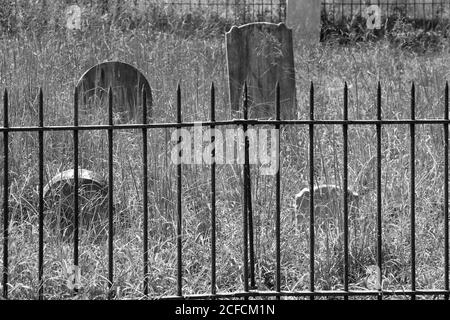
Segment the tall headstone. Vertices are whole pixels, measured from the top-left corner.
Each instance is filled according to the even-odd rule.
[[[320,41],[321,21],[321,0],[288,0],[287,5],[287,26],[293,30],[294,41],[297,42],[317,43]]]
[[[85,109],[100,108],[106,112],[108,97],[107,93],[110,86],[113,93],[113,102],[114,112],[119,114],[119,120],[121,123],[128,122],[134,119],[138,122],[142,122],[141,113],[142,115],[142,89],[145,89],[147,98],[147,105],[150,105],[150,86],[144,75],[137,69],[133,66],[122,62],[115,61],[113,62],[107,62],[96,65],[91,68],[83,74],[77,84],[80,102]],[[148,112],[150,118],[150,112]]]
[[[281,91],[281,119],[296,119],[296,101],[295,78],[292,36],[292,31],[282,23],[276,24],[261,22],[232,27],[226,34],[227,62],[228,66],[230,103],[232,112],[242,110],[243,85],[246,81],[248,89],[249,117],[260,119],[275,118],[275,111],[276,83],[279,82]]]

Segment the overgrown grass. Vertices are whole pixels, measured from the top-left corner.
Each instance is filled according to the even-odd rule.
[[[127,30],[112,25],[95,33],[51,31],[44,33],[24,32],[1,40],[0,84],[10,92],[10,126],[37,125],[37,98],[39,86],[45,93],[45,125],[72,125],[72,95],[77,80],[86,69],[99,62],[119,60],[135,65],[146,75],[151,85],[154,99],[154,122],[175,122],[176,84],[181,82],[183,121],[206,121],[209,113],[209,89],[212,82],[216,85],[217,120],[230,119],[224,36],[206,36],[200,31],[183,35],[146,28]],[[443,117],[443,88],[450,75],[449,45],[444,41],[431,52],[422,53],[403,49],[386,40],[371,43],[354,43],[343,47],[329,42],[307,48],[298,43],[295,48],[295,60],[299,119],[308,117],[310,80],[315,83],[316,119],[342,118],[344,80],[349,84],[349,116],[354,119],[370,119],[376,116],[376,86],[380,80],[383,93],[383,118],[400,119],[409,117],[411,83],[415,81],[417,93],[417,118]],[[10,206],[9,289],[11,299],[33,299],[37,297],[38,211],[38,148],[37,133],[10,133]],[[116,219],[114,250],[115,297],[121,299],[142,298],[142,138],[139,130],[122,130],[114,132],[114,200]],[[443,141],[443,125],[419,125],[416,134],[416,235],[417,289],[436,289],[444,286]],[[409,126],[391,125],[383,128],[383,273],[385,289],[410,289],[409,143]],[[171,164],[170,155],[174,142],[170,141],[170,131],[152,128],[149,132],[150,193],[149,198],[149,225],[150,293],[152,297],[176,294],[176,168]],[[294,224],[294,195],[308,184],[308,131],[306,126],[284,128],[282,139],[282,263],[282,290],[305,290],[309,288],[309,231],[307,226]],[[209,166],[183,166],[183,294],[210,292],[210,185]],[[242,186],[239,165],[217,165],[217,286],[220,293],[242,289]],[[252,168],[252,179],[258,288],[273,290],[275,263],[275,182],[273,177],[261,176],[256,168]],[[350,224],[350,288],[367,289],[367,267],[376,264],[376,194],[372,192],[362,200],[359,211],[352,214]],[[316,231],[316,289],[339,289],[343,287],[343,246],[332,229],[318,224]],[[72,245],[60,241],[47,227],[45,231],[44,272],[45,299],[74,298],[67,286],[67,267],[72,264]],[[317,126],[315,137],[316,182],[342,185],[342,128],[338,126]],[[80,247],[82,286],[78,298],[105,299],[107,290],[107,243],[93,244],[82,237]],[[57,173],[73,166],[72,132],[45,132],[45,182]],[[349,134],[349,177],[352,186],[363,166],[375,153],[375,128],[367,126],[351,127]],[[107,176],[107,132],[84,132],[80,134],[81,166]],[[106,110],[98,112],[96,123],[106,123]],[[51,208],[45,215],[55,214]]]

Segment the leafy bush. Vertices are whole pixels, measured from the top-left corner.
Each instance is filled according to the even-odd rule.
[[[438,30],[425,30],[420,28],[416,28],[413,23],[402,20],[397,20],[388,36],[391,43],[396,45],[403,49],[413,50],[417,52],[432,51],[438,49],[443,43],[445,36],[442,31]]]
[[[338,21],[333,21],[326,15],[322,12],[322,20],[321,41],[327,41],[336,42],[340,44],[349,44],[364,41],[376,41],[382,39],[386,39],[392,44],[401,48],[422,52],[436,49],[442,46],[449,36],[450,21],[434,19],[435,20],[407,19],[397,14],[383,21],[381,29],[368,29],[366,25],[366,19],[361,15],[356,15],[351,18],[345,17]]]

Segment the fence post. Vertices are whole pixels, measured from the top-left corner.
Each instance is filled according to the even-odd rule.
[[[309,183],[310,195],[309,208],[310,222],[309,226],[310,230],[310,271],[310,291],[313,292],[315,291],[315,250],[314,246],[315,240],[314,212],[314,123],[313,125],[314,117],[314,86],[311,80],[310,91],[310,107],[309,105],[310,120],[311,122],[309,126]],[[311,295],[310,299],[314,301],[314,295]]]
[[[211,114],[210,118],[211,124],[210,128],[211,132],[211,145],[213,145],[211,152],[212,161],[211,164],[211,294],[214,295],[216,294],[216,171],[215,148],[215,90],[214,83],[212,83],[210,95],[211,95],[210,109]]]
[[[248,212],[247,203],[248,205],[247,197],[248,195],[246,191],[247,184],[246,183],[246,172],[244,164],[243,177],[244,184],[243,197],[243,241],[244,249],[243,259],[244,261],[243,272],[244,280],[243,278],[244,286],[244,291],[247,292],[249,291],[248,280]],[[245,82],[243,91],[244,97],[243,101],[244,119],[246,118],[247,109],[248,107],[248,100],[247,83]],[[244,129],[244,137],[245,135],[245,127]],[[243,125],[246,126],[246,124]]]
[[[378,281],[380,286],[379,290],[382,291],[382,209],[381,186],[381,159],[382,155],[381,151],[382,143],[382,127],[380,123],[382,119],[381,100],[381,85],[378,81],[377,94],[377,120],[380,121],[376,126],[377,144],[377,261],[378,265],[379,273]],[[379,294],[378,299],[381,300],[383,295]]]
[[[179,297],[183,296],[182,295],[182,166],[181,159],[182,153],[182,149],[180,149],[180,160],[177,166],[177,224],[177,282],[177,292]],[[181,112],[181,88],[180,83],[178,83],[177,90],[177,123],[181,126],[178,126],[178,145],[181,145],[182,138],[181,135],[182,113]]]
[[[249,252],[250,274],[250,287],[255,290],[255,267],[254,244],[254,233],[253,212],[252,207],[251,184],[251,171],[249,157],[249,140],[247,134],[248,125],[246,123],[243,125],[244,137],[244,191],[246,194],[247,207],[246,205],[248,222],[249,246]],[[244,120],[248,120],[248,97],[246,92],[245,94],[247,103],[244,104]]]
[[[411,106],[410,110],[411,114],[410,135],[410,205],[411,241],[411,290],[413,291],[411,296],[411,300],[415,300],[416,282],[415,247],[415,122],[415,85],[413,81],[411,89]]]
[[[112,89],[113,88],[109,87],[108,94],[108,120],[109,124],[108,135],[108,196],[108,213],[109,211],[108,228],[109,231],[108,236],[108,287],[109,288],[108,295],[108,299],[112,299],[113,275],[114,277],[113,270],[113,238],[114,232],[113,213],[114,209],[113,202],[113,177],[114,179],[113,170],[113,96]]]
[[[3,104],[4,124],[3,126],[5,129],[3,133],[3,148],[4,146],[3,155],[4,160],[3,193],[3,280],[2,278],[3,286],[3,298],[6,299],[8,298],[8,276],[9,272],[8,257],[9,223],[9,165],[9,152],[8,111],[8,92],[5,88],[3,98]]]
[[[143,229],[143,275],[144,273],[143,290],[144,295],[147,299],[148,295],[148,282],[149,278],[148,269],[148,149],[147,128],[143,126],[142,131],[142,139],[143,147],[142,151],[143,161],[142,167],[143,167]],[[147,105],[146,92],[144,87],[142,93],[142,111],[143,125],[147,124]],[[151,91],[150,96],[151,98]]]
[[[343,118],[344,122],[343,127],[343,194],[344,198],[343,201],[344,209],[343,207],[344,231],[344,291],[348,293],[349,279],[349,267],[348,238],[348,122],[348,89],[347,82],[345,82],[344,89],[344,103]],[[348,299],[348,295],[345,295],[344,299],[347,300]]]
[[[79,93],[77,86],[74,92],[74,124],[75,128],[73,132],[73,154],[74,176],[74,215],[73,219],[74,225],[74,243],[73,262],[74,268],[73,272],[77,272],[76,268],[78,267],[79,263],[79,158],[78,154],[79,150],[79,132],[77,128],[79,124],[79,107],[78,103]],[[75,294],[79,291],[76,285],[74,289]]]
[[[444,237],[445,241],[444,248],[444,273],[445,281],[444,279],[446,293],[445,298],[447,301],[449,298],[449,257],[449,205],[448,201],[449,183],[449,175],[448,171],[449,167],[449,122],[449,85],[446,81],[445,89],[445,93],[444,110],[445,114],[444,118],[446,122],[444,126],[444,139],[445,137],[444,146],[444,211]]]
[[[279,295],[281,291],[281,225],[281,173],[280,144],[281,140],[280,125],[278,122],[275,127],[277,134],[277,147],[276,160],[278,164],[277,168],[276,177],[275,176],[276,182],[276,243],[276,290]],[[280,122],[280,85],[278,81],[276,84],[276,96],[275,101],[276,107],[276,120]],[[281,296],[277,295],[277,300],[280,300]]]
[[[39,241],[38,256],[38,284],[39,282],[38,296],[39,300],[43,300],[43,268],[44,246],[43,235],[44,213],[43,188],[44,155],[44,135],[43,128],[44,124],[43,103],[43,95],[42,88],[40,88],[39,93],[39,104],[38,108],[39,118],[39,124],[40,130],[38,134],[39,152],[38,168],[39,182],[39,227],[38,225],[39,230],[38,243]]]

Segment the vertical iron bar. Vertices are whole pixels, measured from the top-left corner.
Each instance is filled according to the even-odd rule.
[[[348,291],[349,266],[348,247],[348,123],[344,122],[343,127],[343,183],[344,209],[344,262],[344,291]],[[348,87],[345,81],[344,92],[344,106],[343,115],[344,121],[348,120]],[[344,299],[347,300],[349,296],[345,295]]]
[[[314,204],[314,127],[313,123],[310,123],[309,128],[309,178],[310,200],[309,210],[310,218],[310,222],[309,226],[310,230],[310,291],[313,292],[315,291],[315,241]],[[314,119],[314,86],[311,80],[310,93],[310,106],[309,110],[310,116],[310,120],[313,121]],[[310,299],[314,301],[314,295],[311,295]]]
[[[425,7],[426,9],[425,4],[425,2],[422,2],[422,11],[423,9],[422,13],[423,15],[422,17],[423,25],[424,30],[426,26],[426,18]]]
[[[336,22],[336,9],[335,0],[332,0],[332,4],[333,10],[332,8],[333,16],[333,24],[337,23]]]
[[[243,24],[246,24],[246,0],[242,0],[244,4],[243,19]]]
[[[387,18],[390,18],[390,4],[388,1],[386,4],[386,14]]]
[[[406,18],[410,17],[408,15],[408,10],[409,6],[408,5],[408,1],[405,1],[405,14]]]
[[[211,212],[211,294],[216,295],[216,171],[215,148],[215,124],[214,126],[215,118],[215,90],[214,83],[212,83],[211,88],[211,116],[210,114],[211,122],[211,144],[214,146],[211,151]]]
[[[3,133],[3,142],[4,147],[3,154],[4,161],[3,168],[4,166],[3,189],[3,277],[2,281],[3,285],[3,298],[6,299],[8,298],[8,276],[9,272],[8,257],[9,224],[9,133],[7,129]],[[8,120],[8,92],[5,88],[3,99],[4,128],[6,129],[9,127]]]
[[[283,8],[282,10],[283,4],[283,0],[280,0],[279,5],[278,18],[280,23],[282,20],[282,16],[283,14],[282,12]]]
[[[415,124],[411,122],[410,127],[410,188],[410,198],[411,238],[411,289],[413,292],[411,296],[411,300],[415,300],[416,281],[416,277],[415,246]],[[415,121],[415,85],[413,81],[411,92],[411,120]]]
[[[235,0],[234,11],[234,24],[238,23],[237,22],[237,18],[238,4],[238,0]]]
[[[270,3],[270,13],[271,11],[270,22],[272,23],[274,22],[273,17],[273,0],[271,0]],[[262,6],[261,10],[265,9],[263,7]],[[281,0],[279,5],[281,6]]]
[[[243,127],[244,131],[244,156],[245,160],[244,167],[244,176],[245,174],[244,183],[245,188],[244,192],[248,195],[246,196],[247,202],[247,209],[249,244],[249,252],[250,274],[250,286],[253,290],[255,287],[255,266],[254,243],[254,233],[253,214],[252,207],[251,184],[251,174],[249,160],[249,140],[247,134],[248,125],[245,123]],[[248,120],[248,102],[244,107],[244,120]]]
[[[177,278],[177,288],[178,296],[182,297],[182,173],[181,160],[182,152],[180,148],[180,160],[177,166],[177,212],[178,210],[177,219],[177,271],[178,269]],[[181,105],[181,88],[180,83],[178,83],[177,90],[177,123],[180,124],[182,123]],[[179,137],[178,142],[179,147],[182,141],[181,132],[181,127],[179,127],[178,132]]]
[[[362,1],[360,1],[359,4],[359,13],[361,14],[363,12]]]
[[[255,264],[254,241],[254,233],[253,212],[252,207],[251,184],[251,171],[249,161],[249,140],[247,136],[247,125],[245,125],[244,133],[245,141],[245,165],[246,183],[247,203],[248,230],[249,236],[249,252],[250,274],[250,286],[253,290],[255,287]],[[243,119],[248,120],[248,116]]]
[[[377,137],[377,259],[379,275],[378,282],[380,286],[380,293],[377,298],[381,301],[382,297],[381,290],[382,292],[382,209],[381,186],[381,174],[382,166],[381,168],[382,144],[382,130],[381,123],[378,123],[376,127]],[[377,96],[377,120],[381,121],[382,112],[381,107],[381,85],[378,81]]]
[[[444,105],[445,114],[444,119],[448,121],[444,126],[445,131],[444,132],[445,137],[444,146],[444,211],[444,237],[445,241],[444,248],[444,265],[445,289],[447,292],[444,299],[449,300],[449,202],[448,204],[449,178],[448,172],[449,164],[449,126],[448,122],[449,118],[449,85],[446,81],[445,92],[445,98]]]
[[[74,272],[75,279],[77,282],[77,270],[79,263],[79,155],[79,131],[75,129],[73,132],[73,154],[74,176],[74,215],[73,219],[74,227],[73,242],[74,240],[73,263],[73,268],[72,272]],[[75,87],[74,96],[74,126],[77,127],[79,123],[78,89]],[[74,292],[77,293],[78,291],[78,286],[75,282],[74,288]]]
[[[354,18],[353,17],[353,1],[351,1],[350,4],[350,19]]]
[[[378,0],[378,7],[380,10],[381,13],[382,11],[382,7],[380,3],[380,0]],[[387,15],[386,18],[388,18]]]
[[[281,139],[280,124],[276,124],[275,127],[277,134],[277,141],[278,139],[277,147],[276,160],[278,164],[277,168],[276,177],[276,289],[277,293],[281,293],[281,166],[280,153],[281,145],[280,147]],[[280,120],[280,85],[277,81],[276,88],[276,120]],[[278,295],[276,300],[280,300],[280,296]]]
[[[148,295],[148,230],[148,148],[147,129],[143,127],[142,131],[143,155],[143,265],[144,263],[143,270],[144,277],[143,286],[143,292],[146,298]],[[142,91],[142,112],[143,124],[147,124],[147,94],[144,87]],[[149,93],[151,98],[151,90]]]
[[[108,130],[108,192],[109,196],[108,201],[109,216],[108,227],[109,232],[108,237],[108,256],[109,260],[108,265],[108,276],[109,284],[108,299],[112,299],[113,275],[113,239],[114,231],[113,214],[114,210],[113,201],[113,139],[113,99],[112,88],[110,87],[108,91],[108,120],[110,127]]]
[[[435,14],[435,2],[433,1],[431,5],[431,13],[432,11],[431,15],[431,19],[432,21],[436,19]]]
[[[44,158],[44,134],[43,130],[38,131],[39,155],[38,165],[39,185],[39,237],[38,260],[38,296],[39,300],[43,300],[43,263],[44,249],[43,234],[44,212],[43,190],[44,186],[43,184]],[[43,102],[43,95],[42,88],[40,88],[39,95],[39,111],[38,109],[39,117],[39,127],[42,129],[44,125]]]
[[[247,177],[244,163],[243,178],[244,182],[243,199],[243,242],[244,248],[243,259],[244,267],[243,265],[244,287],[244,291],[247,292],[249,291],[248,278],[248,218],[247,203],[248,203],[247,199],[248,195],[246,191],[247,183]],[[247,84],[245,81],[244,86],[244,92],[243,107],[244,119],[247,118],[248,106],[248,99]],[[244,124],[244,135],[246,130],[245,131],[246,124]]]
[[[444,13],[445,7],[444,3],[442,1],[441,3],[440,18],[442,19]],[[450,9],[450,2],[448,3],[449,7],[449,11]]]
[[[225,20],[228,21],[229,4],[228,2],[227,2],[225,5]],[[218,14],[219,10],[217,7],[217,12]]]

